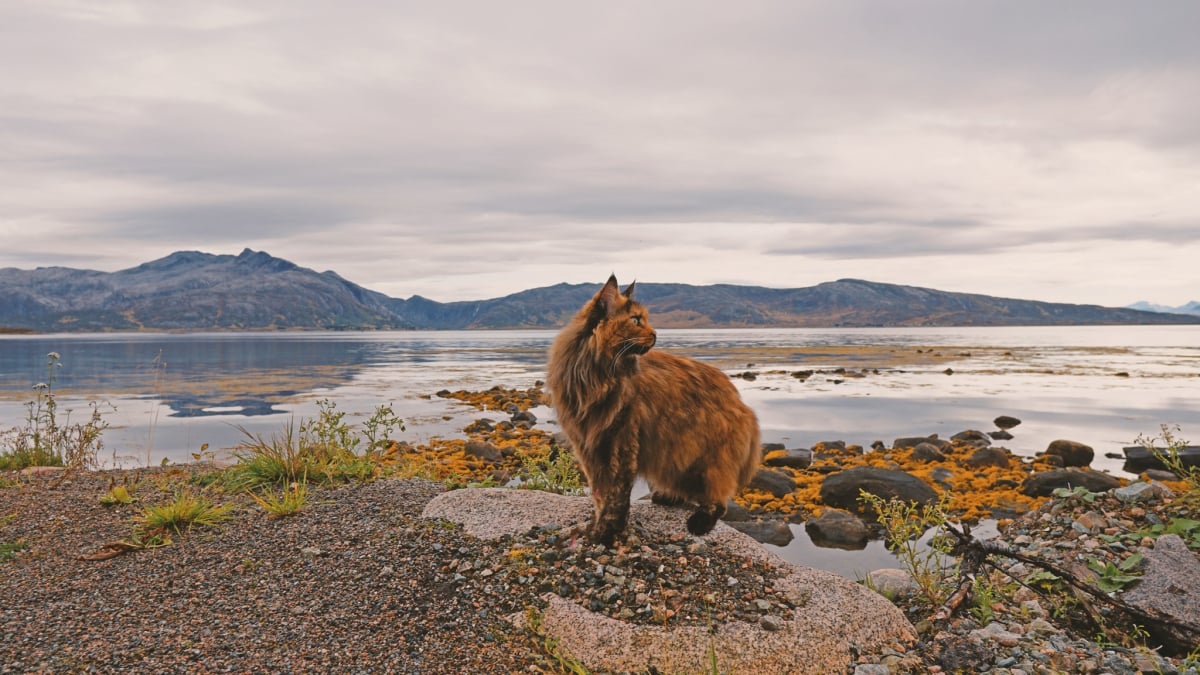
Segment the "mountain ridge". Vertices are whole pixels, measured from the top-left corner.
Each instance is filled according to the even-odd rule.
[[[48,266],[32,270],[0,269],[0,330],[23,332],[262,330],[347,330],[555,328],[565,323],[602,285],[561,283],[483,300],[440,302],[416,295],[401,300],[360,286],[331,271],[319,272],[247,247],[237,256],[184,250],[114,273]],[[1134,309],[1023,300],[846,278],[802,288],[774,288],[721,284],[702,286],[674,283],[639,283],[635,296],[649,308],[655,326],[666,328],[945,326],[1172,324],[1200,324],[1200,315],[1170,314]]]

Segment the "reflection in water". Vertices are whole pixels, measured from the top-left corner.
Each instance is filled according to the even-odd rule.
[[[1200,326],[1044,328],[661,330],[659,347],[705,359],[734,374],[751,371],[757,378],[734,380],[762,421],[764,440],[801,448],[832,439],[869,446],[873,441],[936,433],[946,437],[969,427],[989,431],[994,416],[1007,413],[1023,420],[1006,447],[1026,456],[1041,451],[1054,438],[1068,438],[1094,445],[1106,469],[1104,453],[1132,443],[1138,434],[1154,434],[1163,423],[1200,428]],[[443,388],[485,389],[497,384],[528,387],[541,377],[553,331],[449,331],[445,332],[138,334],[0,336],[0,429],[20,424],[32,384],[45,380],[46,353],[59,352],[62,366],[54,375],[59,400],[82,408],[88,400],[107,400],[118,406],[107,445],[129,444],[155,455],[184,460],[200,442],[226,448],[242,440],[242,430],[276,431],[295,416],[312,416],[316,400],[326,397],[351,414],[369,414],[378,404],[393,403],[414,436],[458,433],[456,415],[470,414],[460,406],[426,396]],[[814,371],[803,380],[792,375],[799,371]]]
[[[734,375],[753,371],[755,378],[733,380],[760,418],[764,440],[796,448],[836,439],[868,447],[873,441],[936,433],[945,438],[970,427],[988,432],[996,415],[1009,414],[1023,420],[1003,446],[1030,457],[1058,437],[1085,442],[1098,451],[1094,466],[1119,474],[1123,461],[1104,457],[1165,424],[1180,424],[1185,439],[1200,433],[1200,326],[1157,327],[894,329],[663,330],[658,347],[710,361]],[[461,428],[482,415],[465,404],[431,395],[441,389],[483,390],[499,384],[524,388],[541,379],[553,331],[475,332],[139,334],[0,336],[0,432],[24,424],[32,384],[46,380],[46,354],[59,352],[62,366],[54,375],[60,411],[86,411],[90,399],[114,403],[103,438],[111,463],[129,465],[186,462],[205,443],[218,452],[236,447],[248,434],[269,437],[317,413],[317,400],[330,399],[353,423],[365,419],[380,404],[390,404],[407,426],[403,439],[420,443],[434,436],[462,436]],[[814,547],[802,526],[793,526],[794,542],[776,551],[786,559],[851,575],[896,564],[879,541],[859,552]],[[553,412],[545,408],[535,413],[548,429],[554,429]],[[813,371],[802,380],[792,373]]]

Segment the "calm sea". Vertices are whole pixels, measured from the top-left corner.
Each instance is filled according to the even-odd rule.
[[[993,418],[1004,413],[1023,420],[1004,447],[1031,456],[1059,437],[1087,443],[1098,451],[1095,466],[1120,474],[1121,460],[1105,458],[1143,435],[1156,435],[1163,424],[1181,427],[1183,439],[1200,439],[1200,326],[1122,326],[1118,327],[859,329],[661,330],[658,346],[711,362],[735,376],[751,372],[755,378],[734,380],[759,416],[764,440],[798,448],[836,439],[865,446],[903,436],[938,434],[945,438],[965,429],[994,430]],[[0,336],[0,431],[23,424],[34,384],[48,381],[47,353],[59,353],[62,365],[52,373],[61,411],[72,410],[72,420],[86,420],[89,401],[101,402],[111,427],[104,435],[106,463],[127,465],[188,461],[204,442],[213,450],[231,449],[247,432],[268,435],[316,412],[316,401],[326,398],[358,420],[386,402],[407,422],[403,438],[418,442],[433,436],[453,437],[480,413],[460,404],[430,395],[442,389],[485,389],[497,384],[527,388],[544,377],[546,353],[554,331],[471,331],[453,332],[114,334]],[[549,425],[551,410],[534,411]],[[811,370],[814,374],[802,380],[792,373]]]

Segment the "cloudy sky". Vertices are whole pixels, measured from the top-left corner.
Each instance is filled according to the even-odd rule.
[[[1118,306],[1142,300],[1178,306],[1200,295],[1200,2],[1079,2],[637,1],[237,2],[9,0],[0,4],[0,267],[64,266],[116,271],[184,249],[233,254],[252,247],[400,298],[416,294],[443,301],[486,298],[559,282],[601,282],[613,271],[623,280],[802,287],[846,277],[1037,300]]]

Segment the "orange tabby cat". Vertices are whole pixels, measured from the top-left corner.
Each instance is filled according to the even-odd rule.
[[[728,376],[709,364],[652,349],[657,339],[644,307],[632,299],[634,283],[621,293],[614,275],[562,330],[551,349],[547,384],[561,425],[569,439],[592,492],[594,511],[588,535],[591,540],[611,546],[624,533],[628,518],[631,490],[637,474],[646,478],[655,503],[672,505],[687,502],[698,506],[687,522],[688,531],[699,536],[710,531],[726,510],[726,502],[751,479],[762,458],[756,414],[744,404]]]

